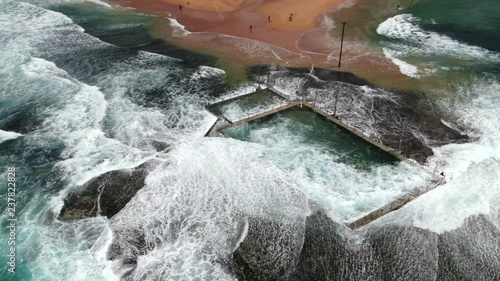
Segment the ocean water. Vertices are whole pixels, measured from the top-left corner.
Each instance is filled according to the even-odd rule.
[[[385,55],[393,60],[395,64],[399,66],[402,73],[414,78],[431,75],[445,78],[458,73],[461,77],[469,75],[480,76],[489,74],[498,75],[499,71],[498,65],[500,60],[499,51],[500,42],[498,35],[500,22],[498,5],[493,1],[482,1],[478,3],[467,1],[428,1],[424,0],[417,2],[408,8],[402,9],[399,14],[386,20],[378,26],[376,32],[380,35],[377,39]],[[450,79],[450,83],[456,83],[455,79]]]
[[[310,212],[309,200],[319,203],[338,223],[355,219],[403,193],[426,184],[429,178],[427,173],[406,164],[376,166],[363,172],[321,152],[321,148],[302,144],[294,138],[293,130],[283,125],[277,132],[257,131],[254,138],[265,138],[280,133],[285,137],[275,139],[280,149],[260,143],[218,138],[202,138],[216,118],[204,109],[205,104],[216,97],[247,88],[230,88],[224,81],[224,72],[213,67],[214,58],[186,52],[168,44],[150,39],[147,35],[150,20],[148,16],[115,9],[104,3],[75,1],[2,1],[0,5],[0,152],[1,179],[6,179],[8,166],[16,169],[17,260],[15,276],[6,271],[8,244],[0,243],[0,280],[203,280],[235,280],[218,261],[231,253],[242,239],[250,217],[279,220],[287,233],[298,233],[274,254],[286,262],[302,243],[305,219]],[[500,94],[498,40],[495,29],[500,27],[494,5],[421,1],[410,9],[383,22],[378,28],[378,45],[410,76],[436,75],[446,79],[452,76],[453,94],[443,93],[440,106],[460,117],[449,124],[459,126],[475,137],[471,143],[447,145],[433,148],[435,155],[429,161],[431,168],[438,164],[447,176],[447,183],[361,231],[342,231],[354,252],[360,244],[373,242],[372,231],[383,231],[396,246],[386,248],[400,256],[397,266],[384,269],[384,278],[399,280],[499,280],[500,270],[498,203],[500,199]],[[148,173],[145,186],[114,218],[98,217],[75,221],[57,220],[65,195],[80,188],[83,183],[108,171],[131,168],[151,160],[160,163]],[[138,257],[136,269],[128,275],[129,266],[121,260],[108,261],[107,253],[117,234],[133,235],[139,229],[152,250]],[[344,266],[341,280],[380,280],[371,268],[383,266],[386,261],[368,252],[362,252],[354,259],[337,257]],[[353,106],[349,120],[374,135],[365,115],[370,104],[360,100]],[[299,77],[283,75],[277,85],[292,94],[305,85]],[[0,192],[2,237],[7,237],[7,189],[3,186]],[[476,8],[481,16],[462,21],[456,18]],[[353,87],[367,96],[380,94],[366,87]],[[171,146],[168,153],[156,151],[155,142]],[[427,230],[429,239],[422,243],[420,233],[411,227]],[[478,32],[473,36],[463,35],[470,25]],[[125,240],[117,242],[132,250],[133,246]],[[308,157],[298,157],[289,151],[298,151]],[[407,269],[428,268],[425,272]],[[402,236],[399,227],[407,227]],[[444,264],[439,255],[448,257]]]
[[[449,267],[449,271],[440,270],[428,275],[439,280],[497,280],[499,276],[498,252],[497,245],[500,238],[498,207],[500,188],[499,167],[500,161],[499,131],[500,73],[499,35],[500,28],[499,5],[494,1],[428,1],[424,0],[379,24],[377,31],[379,35],[377,44],[383,49],[385,54],[399,66],[402,73],[412,77],[434,76],[439,77],[449,85],[450,91],[436,90],[442,96],[441,107],[457,113],[457,124],[464,124],[468,132],[474,139],[471,143],[447,145],[433,149],[435,155],[428,162],[440,165],[447,176],[447,184],[411,203],[401,210],[382,219],[380,223],[391,223],[416,226],[438,234],[437,241],[424,250],[430,252],[435,247],[439,248],[437,255],[445,255],[445,259],[435,258],[439,266]]]
[[[7,167],[15,167],[17,179],[17,217],[20,222],[17,232],[17,259],[16,276],[2,269],[1,280],[106,280],[105,250],[111,236],[108,221],[98,218],[69,223],[55,220],[65,194],[90,179],[107,171],[134,167],[143,162],[158,157],[152,141],[168,143],[193,135],[201,134],[205,124],[209,125],[215,118],[202,109],[209,95],[223,88],[221,71],[208,66],[189,67],[177,59],[144,51],[118,47],[86,34],[83,28],[63,14],[29,3],[8,1],[0,3],[1,95],[1,152],[2,178],[6,178]],[[108,7],[77,3],[70,8],[88,13],[83,19],[95,25],[89,27],[109,34],[128,27],[119,22],[104,24],[92,22],[92,18],[112,13]],[[132,16],[123,19],[132,31],[143,32],[139,27],[147,25],[147,17]],[[6,189],[2,188],[2,226],[6,224]],[[7,253],[7,244],[2,242],[2,251]],[[2,255],[2,267],[5,267],[5,255]],[[145,43],[132,38],[134,44]],[[8,233],[2,228],[2,237]],[[58,9],[69,8],[56,5]],[[99,263],[97,256],[103,258]]]

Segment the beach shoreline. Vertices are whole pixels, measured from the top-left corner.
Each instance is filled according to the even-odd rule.
[[[319,26],[319,17],[327,11],[345,3],[345,0],[319,0],[312,9],[306,2],[295,0],[276,0],[268,3],[262,0],[254,1],[232,0],[216,0],[199,2],[198,0],[166,0],[162,1],[146,0],[113,0],[110,2],[126,7],[130,7],[142,12],[151,13],[175,19],[190,32],[197,33],[214,33],[255,40],[284,48],[292,52],[300,52],[296,45],[305,32]]]
[[[237,79],[243,79],[246,67],[259,63],[299,67],[309,67],[313,66],[351,72],[384,87],[414,88],[416,80],[401,73],[398,67],[378,49],[371,45],[366,35],[373,26],[373,12],[368,8],[377,5],[382,12],[378,12],[375,21],[379,22],[394,13],[388,5],[361,0],[355,3],[348,0],[322,1],[312,11],[299,0],[277,0],[273,2],[233,0],[195,2],[184,0],[110,0],[110,3],[123,7],[132,8],[136,11],[159,16],[152,32],[153,36],[169,41],[183,48],[216,56],[221,60],[220,67],[235,73]],[[339,63],[341,22],[349,20],[344,44],[341,69]],[[357,15],[371,12],[368,19]],[[309,13],[301,12],[308,9]]]

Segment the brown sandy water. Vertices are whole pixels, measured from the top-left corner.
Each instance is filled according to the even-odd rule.
[[[259,63],[298,67],[320,67],[351,72],[370,81],[377,86],[410,90],[420,89],[425,91],[439,89],[443,87],[439,79],[432,77],[413,79],[401,73],[398,67],[385,57],[382,51],[374,42],[377,35],[375,30],[381,22],[397,13],[397,4],[403,10],[410,2],[375,0],[360,0],[355,3],[339,2],[314,18],[314,24],[304,20],[290,29],[282,26],[287,22],[278,21],[273,13],[270,23],[262,13],[277,8],[273,6],[267,6],[261,1],[251,1],[247,4],[235,3],[232,11],[226,6],[217,7],[219,11],[209,11],[210,7],[202,7],[203,10],[191,9],[186,5],[179,11],[179,5],[160,1],[148,0],[114,0],[113,2],[126,7],[134,7],[139,11],[159,15],[154,21],[154,26],[151,32],[154,37],[167,40],[185,49],[212,55],[219,58],[217,66],[225,70],[229,81],[238,83],[246,79],[245,71],[248,66]],[[338,67],[342,26],[343,21],[347,21],[342,59],[342,67]],[[179,22],[189,32],[184,32],[178,27],[173,27],[169,17]]]

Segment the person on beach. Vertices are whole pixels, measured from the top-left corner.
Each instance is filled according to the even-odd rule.
[[[252,32],[252,26],[251,24],[249,28],[250,32],[251,34]]]
[[[179,10],[182,11],[182,5],[179,5]]]
[[[271,22],[271,16],[268,16],[268,22]]]
[[[289,19],[290,23],[292,20],[292,16],[290,16]]]

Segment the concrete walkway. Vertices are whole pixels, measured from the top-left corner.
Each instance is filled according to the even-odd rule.
[[[232,123],[232,126],[237,126],[244,123],[250,122],[257,119],[280,112],[281,111],[289,109],[298,105],[300,105],[300,101],[294,101],[282,106],[280,106],[264,112],[240,120]]]
[[[290,101],[290,98],[288,96],[281,92],[273,86],[269,86],[271,87],[266,88],[271,91],[280,97],[288,101]]]
[[[231,95],[224,97],[223,98],[214,100],[213,102],[206,105],[206,107],[210,107],[215,105],[218,104],[230,101],[236,99],[254,94],[258,89],[254,90],[256,91],[251,91],[247,93],[245,92],[241,94],[237,95]]]
[[[268,90],[272,93],[281,98],[287,101],[291,101],[290,100],[287,95],[283,94],[273,87],[269,87],[265,88],[258,88],[254,91],[252,91],[247,93],[245,92],[238,95],[231,95],[224,97],[221,99],[215,100],[211,103],[207,104],[206,107],[210,107],[218,104],[223,103],[237,99],[254,94],[258,91],[261,90]]]
[[[366,215],[359,219],[347,224],[348,227],[352,229],[356,229],[366,225],[383,216],[402,207],[411,201],[431,190],[435,189],[436,187],[445,183],[444,179],[434,179],[430,185],[424,188],[416,190],[408,194],[406,194],[389,203],[378,209]]]

